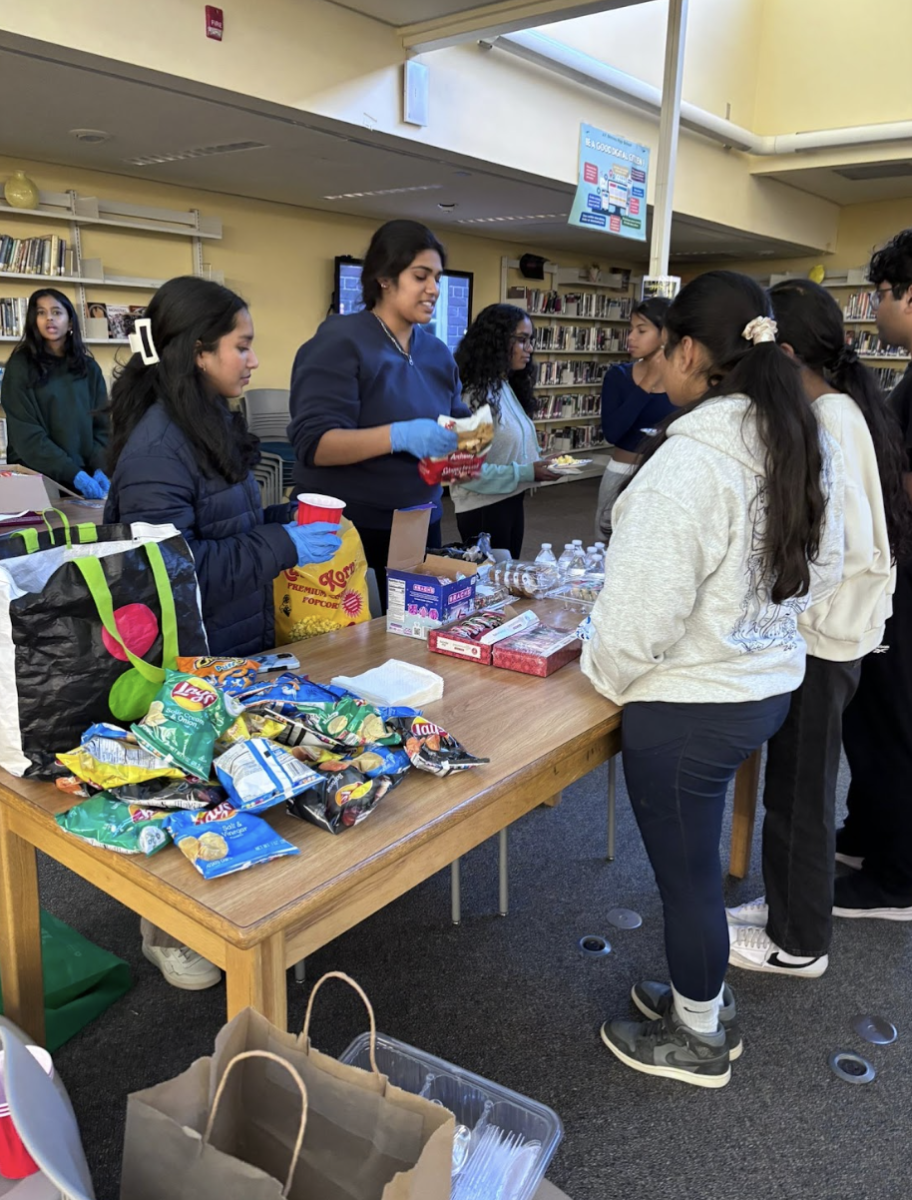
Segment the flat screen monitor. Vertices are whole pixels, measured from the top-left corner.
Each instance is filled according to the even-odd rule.
[[[446,344],[451,352],[455,350],[472,320],[473,273],[447,269],[440,279],[440,292],[433,319],[426,327]],[[345,256],[337,256],[335,260],[333,306],[335,312],[345,314],[360,311],[363,307],[361,288],[361,273],[363,260]]]

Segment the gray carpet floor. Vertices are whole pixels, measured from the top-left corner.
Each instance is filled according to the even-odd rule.
[[[837,921],[829,971],[819,980],[784,979],[731,970],[729,978],[738,999],[746,1048],[726,1089],[707,1091],[629,1071],[604,1049],[597,1032],[606,1016],[630,1013],[629,990],[634,980],[665,977],[660,903],[622,784],[619,790],[617,861],[605,863],[605,766],[569,788],[557,809],[538,808],[510,829],[510,915],[497,917],[497,846],[490,841],[463,859],[463,923],[453,928],[449,918],[449,872],[440,873],[309,959],[307,985],[289,984],[291,1027],[300,1026],[311,982],[327,969],[346,970],[369,990],[383,1031],[555,1108],[566,1133],[547,1175],[574,1200],[645,1197],[649,1200],[898,1199],[910,1196],[909,1124],[912,1113],[912,1010],[910,929],[878,921]],[[107,1014],[58,1051],[55,1063],[74,1101],[99,1200],[117,1197],[126,1095],[177,1074],[209,1049],[224,1018],[224,985],[197,995],[172,990],[140,953],[137,918],[55,863],[41,861],[42,903],[85,935],[131,962],[137,982]],[[529,502],[531,542],[572,526],[588,539],[597,483],[581,482],[540,492]],[[336,985],[314,1021],[314,1041],[336,1055],[366,1026],[358,1001]],[[831,1074],[826,1060],[836,1048],[862,1052],[876,1068],[878,1078],[868,1086],[849,1086]],[[852,1031],[851,1018],[858,1013],[882,1014],[898,1026],[899,1040],[889,1047],[869,1046]],[[733,905],[760,895],[759,846],[755,844],[752,876],[727,890]],[[584,959],[576,945],[586,933],[607,936],[613,952],[603,959]],[[619,904],[642,914],[642,928],[625,931],[608,926],[606,912]]]

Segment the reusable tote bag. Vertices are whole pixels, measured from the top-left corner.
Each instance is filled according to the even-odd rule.
[[[276,645],[283,645],[370,620],[369,601],[366,578],[367,563],[360,537],[351,522],[343,518],[339,528],[342,546],[328,563],[308,564],[285,571],[274,581],[275,623]]]
[[[56,753],[72,749],[90,724],[105,721],[123,725],[142,717],[164,679],[163,666],[174,667],[177,654],[200,655],[208,651],[192,554],[175,527],[140,524],[101,526],[86,524],[40,534],[31,529],[0,540],[0,765],[15,775],[53,775]]]
[[[376,1069],[373,1049],[377,1032],[372,1008],[360,987],[346,976],[332,971],[313,987],[301,1037],[279,1030],[253,1009],[243,1010],[219,1032],[212,1057],[200,1059],[180,1077],[128,1097],[121,1200],[264,1200],[284,1194],[291,1200],[449,1200],[455,1118],[440,1106],[395,1087]],[[308,1036],[314,997],[328,978],[340,978],[358,990],[370,1014],[372,1072],[348,1066],[311,1048]],[[295,1151],[301,1123],[301,1102],[298,1086],[278,1064],[249,1061],[226,1103],[216,1104],[218,1087],[237,1058],[253,1050],[276,1056],[299,1075],[307,1092],[306,1131],[298,1155]],[[205,1161],[200,1134],[212,1162],[212,1148],[235,1158],[235,1181],[226,1173],[191,1173],[191,1163]],[[281,1193],[277,1182],[295,1162],[287,1193]]]

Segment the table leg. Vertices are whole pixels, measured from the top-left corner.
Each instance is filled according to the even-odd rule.
[[[508,913],[508,827],[504,827],[499,834],[499,861],[498,865],[499,883],[499,914],[505,917]]]
[[[729,874],[736,878],[744,879],[749,871],[759,785],[762,750],[758,749],[743,763],[736,774],[729,868]]]
[[[287,990],[284,934],[280,932],[254,947],[242,949],[228,945],[226,951],[227,1016],[229,1021],[245,1007],[253,1007],[280,1029],[287,1030]]]
[[[451,917],[453,925],[459,925],[461,921],[461,897],[460,874],[460,860],[458,857],[451,865]]]
[[[545,806],[555,807],[560,804],[563,794],[561,790],[542,802]]]
[[[36,855],[34,847],[10,831],[4,813],[0,809],[0,972],[5,1016],[21,1028],[38,1044],[43,1046],[45,1042],[45,1024],[42,965],[40,915]]]
[[[616,812],[617,764],[617,754],[609,760],[608,767],[607,831],[607,861],[613,861],[615,856]]]

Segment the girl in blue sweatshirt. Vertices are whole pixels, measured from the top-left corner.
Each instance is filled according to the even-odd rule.
[[[424,484],[417,467],[420,457],[443,457],[457,448],[456,434],[437,425],[439,415],[469,416],[469,409],[461,402],[459,377],[452,354],[444,343],[424,328],[433,317],[446,258],[444,248],[429,229],[411,220],[390,221],[375,232],[364,260],[361,281],[364,311],[328,318],[296,354],[291,381],[289,438],[297,454],[293,490],[330,494],[346,501],[345,513],[358,529],[369,566],[376,571],[381,597],[385,595],[385,572],[394,510],[433,503],[428,546],[440,546],[441,486]]]

